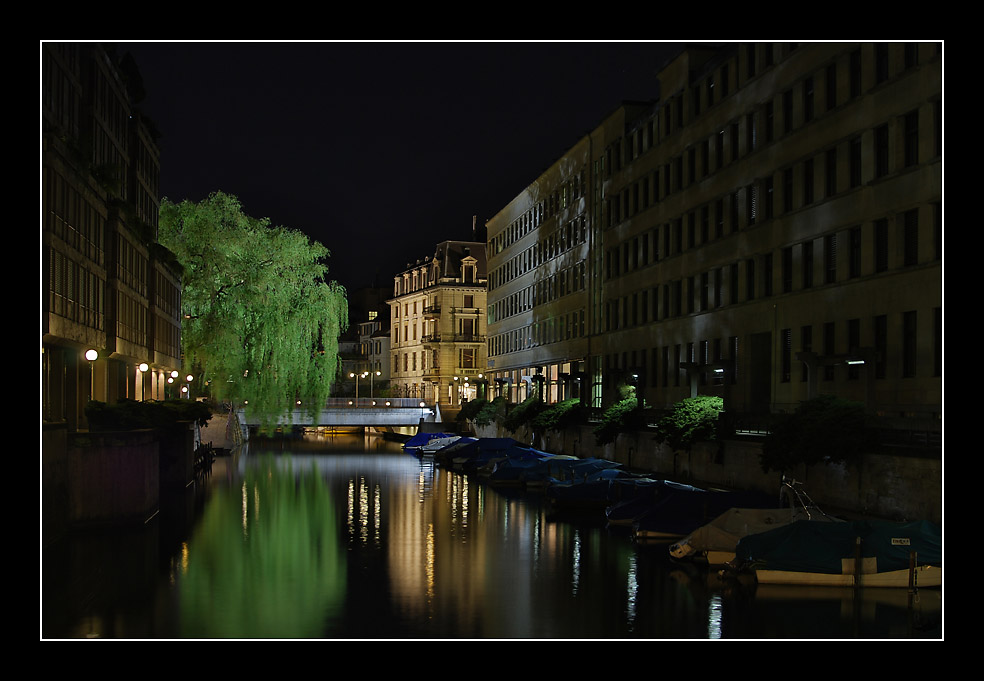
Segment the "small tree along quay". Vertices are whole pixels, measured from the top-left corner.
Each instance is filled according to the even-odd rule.
[[[337,283],[326,281],[328,249],[296,230],[272,226],[268,218],[256,219],[244,214],[238,198],[217,191],[199,203],[163,201],[160,209],[160,243],[174,253],[183,270],[182,341],[185,369],[195,375],[193,386],[216,400],[228,401],[237,406],[245,404],[249,415],[267,428],[293,409],[298,401],[316,419],[328,396],[338,368],[338,337],[348,324],[345,289]]]
[[[854,463],[875,445],[876,441],[867,423],[863,405],[831,396],[825,395],[803,402],[794,413],[777,417],[763,443],[761,461],[763,471],[786,472],[800,465],[810,465],[823,462],[835,462]]]
[[[689,450],[694,443],[700,441],[712,441],[716,439],[718,417],[724,406],[722,397],[703,395],[685,399],[673,405],[670,411],[660,418],[656,425],[656,440],[667,445],[674,450]]]

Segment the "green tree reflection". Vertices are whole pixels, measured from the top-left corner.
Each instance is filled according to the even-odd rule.
[[[278,468],[276,459],[272,459],[248,473],[240,488],[217,488],[213,492],[230,498],[213,500],[191,540],[184,568],[176,578],[181,608],[181,635],[190,638],[304,638],[321,636],[343,606],[346,589],[345,555],[340,546],[338,523],[328,487],[317,470],[295,473],[289,466]],[[241,504],[231,496],[241,493]]]

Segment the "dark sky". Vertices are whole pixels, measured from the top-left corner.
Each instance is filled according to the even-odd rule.
[[[118,54],[132,53],[142,74],[147,95],[141,106],[161,131],[161,194],[172,200],[200,200],[216,189],[239,197],[247,214],[307,233],[330,249],[329,276],[352,289],[379,283],[386,286],[411,261],[434,252],[435,243],[447,239],[470,239],[473,214],[481,226],[623,100],[649,100],[658,96],[655,73],[677,47],[672,43],[499,43],[477,42],[436,43],[240,42],[202,43],[145,42],[117,44]]]

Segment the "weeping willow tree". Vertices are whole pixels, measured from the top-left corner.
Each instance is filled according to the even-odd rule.
[[[212,398],[246,406],[250,420],[260,422],[265,430],[293,412],[298,401],[316,419],[329,394],[338,366],[338,337],[348,324],[345,289],[335,282],[326,281],[328,250],[299,231],[272,226],[268,218],[258,219],[245,215],[237,197],[215,192],[200,203],[163,201],[160,212],[159,241],[174,253],[183,268],[182,341],[185,369],[193,373],[198,390],[204,385]]]

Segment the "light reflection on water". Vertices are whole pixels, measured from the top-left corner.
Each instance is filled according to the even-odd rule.
[[[134,638],[418,638],[828,638],[931,637],[940,635],[940,591],[922,591],[915,612],[894,596],[866,594],[860,603],[849,593],[764,589],[721,582],[713,571],[671,562],[664,546],[635,546],[627,535],[608,531],[596,517],[559,517],[536,496],[503,493],[402,453],[397,445],[374,438],[337,437],[255,446],[238,460],[224,459],[210,481],[206,500],[187,537],[168,552],[166,575],[145,586],[149,595],[121,617],[123,597],[114,593],[79,604],[49,620],[64,624],[52,637],[89,635]],[[102,539],[91,546],[79,538],[77,554],[117,563],[120,546]]]

